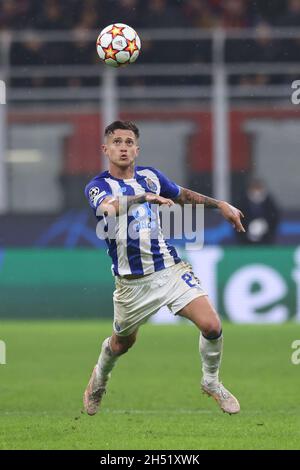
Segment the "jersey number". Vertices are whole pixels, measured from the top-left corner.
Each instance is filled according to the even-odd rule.
[[[185,281],[188,286],[192,287],[196,287],[198,285],[195,283],[193,283],[193,277],[190,273],[186,273],[182,275],[181,278]]]

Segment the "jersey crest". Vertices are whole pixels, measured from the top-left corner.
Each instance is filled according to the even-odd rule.
[[[149,178],[147,177],[145,180],[147,186],[150,191],[155,192],[157,191],[157,186],[155,182]]]

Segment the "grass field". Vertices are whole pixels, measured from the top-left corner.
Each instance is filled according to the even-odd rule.
[[[240,398],[241,414],[233,416],[223,414],[212,399],[200,394],[200,364],[198,352],[198,331],[188,324],[172,325],[145,325],[140,331],[138,341],[132,350],[120,359],[115,369],[100,413],[93,418],[81,414],[82,394],[98,355],[102,340],[110,334],[111,323],[88,322],[2,322],[0,337],[7,344],[7,364],[0,366],[1,381],[0,404],[0,449],[9,449],[186,449],[300,449],[300,367],[291,363],[291,341],[300,338],[300,329],[295,323],[278,326],[258,326],[224,325],[225,345],[221,379]]]

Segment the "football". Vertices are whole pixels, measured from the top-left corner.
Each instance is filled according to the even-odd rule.
[[[113,67],[125,66],[136,61],[139,55],[141,48],[141,41],[135,30],[126,24],[119,23],[115,23],[104,28],[99,35],[96,42],[97,52],[101,60],[106,64]]]

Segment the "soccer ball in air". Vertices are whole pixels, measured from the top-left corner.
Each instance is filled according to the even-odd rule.
[[[99,35],[96,42],[97,52],[101,60],[107,65],[115,67],[123,66],[135,62],[139,55],[141,48],[141,42],[139,37],[133,28],[121,23],[115,23],[103,29]]]

